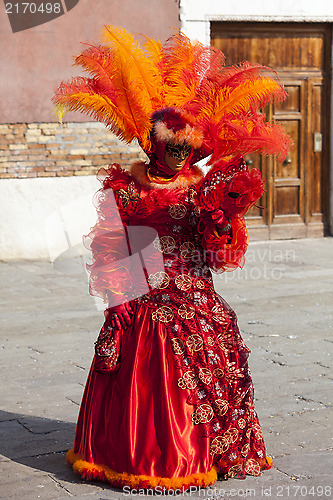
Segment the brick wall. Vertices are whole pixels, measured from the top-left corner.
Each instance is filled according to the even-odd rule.
[[[101,124],[96,122],[86,123],[66,123],[62,125],[57,123],[36,123],[0,124],[0,178],[54,177],[59,176],[88,175],[95,174],[99,168],[115,162],[124,165],[128,165],[139,158],[144,159],[145,155],[137,145],[127,145],[121,142]]]

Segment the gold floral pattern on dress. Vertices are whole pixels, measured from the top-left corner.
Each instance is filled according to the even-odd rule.
[[[174,316],[173,312],[171,308],[167,306],[161,306],[156,310],[152,313],[152,317],[153,321],[159,321],[165,323],[167,323],[173,320]]]
[[[229,383],[236,383],[239,378],[243,378],[244,376],[243,372],[243,368],[236,368],[236,363],[234,362],[227,362],[227,364],[226,377]]]
[[[228,351],[232,350],[233,351],[234,350],[233,337],[232,332],[226,330],[224,333],[220,334],[217,336],[217,340],[219,344],[220,347],[225,354],[228,354]]]
[[[229,448],[230,446],[230,441],[223,436],[218,436],[211,442],[210,449],[210,454],[213,455],[217,454],[217,455],[225,453]]]
[[[224,377],[224,371],[220,368],[215,368],[213,371],[213,375],[217,378],[221,378]]]
[[[172,347],[173,350],[176,355],[180,355],[184,354],[185,350],[185,347],[183,341],[180,339],[175,337],[171,339]]]
[[[199,289],[204,289],[206,285],[205,286],[205,281],[202,279],[197,279],[195,283],[195,286]]]
[[[175,239],[171,236],[169,235],[165,235],[160,238],[160,245],[161,251],[165,254],[169,254],[173,253],[176,247],[176,243]]]
[[[247,443],[241,448],[241,455],[245,457],[247,456],[250,450],[250,445],[251,444]]]
[[[207,336],[207,343],[209,346],[213,346],[215,343],[215,341],[213,337],[209,336],[208,338]]]
[[[245,464],[244,470],[246,474],[250,474],[256,476],[257,476],[261,475],[260,470],[260,466],[258,462],[254,459],[251,458],[247,460]]]
[[[239,418],[237,422],[238,426],[241,430],[245,428],[246,422],[247,421],[243,418]]]
[[[213,406],[215,410],[218,415],[222,416],[226,414],[229,408],[229,404],[227,400],[217,399],[216,399],[213,404]]]
[[[214,320],[220,324],[225,324],[229,321],[228,320],[226,313],[221,305],[216,305],[212,308],[213,318]]]
[[[127,190],[123,189],[118,189],[118,194],[122,201],[124,208],[126,209],[131,201],[136,201],[140,198],[138,192],[135,187],[135,183],[133,181],[129,183]]]
[[[263,440],[263,436],[262,431],[259,425],[258,424],[254,424],[253,426],[252,424],[252,431],[254,435],[257,440]]]
[[[190,259],[194,256],[195,252],[195,248],[194,244],[190,241],[185,241],[187,242],[182,243],[180,247],[180,254],[182,258],[186,260]]]
[[[192,418],[192,422],[196,425],[203,423],[207,423],[211,421],[213,419],[214,415],[213,409],[210,405],[206,404],[202,404],[194,411],[191,418]]]
[[[179,274],[175,279],[175,283],[177,288],[183,291],[187,291],[191,288],[192,284],[192,279],[190,275],[186,274]]]
[[[199,373],[198,374],[200,379],[203,383],[207,385],[211,382],[212,378],[212,375],[209,369],[200,367],[199,369]]]
[[[183,376],[182,377],[178,379],[177,384],[180,388],[185,389],[194,389],[197,385],[197,377],[195,373],[195,372],[190,370],[190,371],[185,372]]]
[[[245,391],[241,389],[238,389],[234,397],[235,404],[238,406],[240,406],[248,391]]]
[[[197,334],[194,334],[189,336],[187,342],[186,341],[188,348],[192,351],[198,351],[202,349],[203,347],[203,340],[201,336]]]
[[[169,213],[172,218],[176,219],[180,219],[184,218],[187,212],[187,207],[183,204],[176,204],[174,205],[169,207]]]
[[[178,308],[178,312],[179,316],[183,319],[192,319],[195,315],[195,308],[191,306],[185,305],[187,304],[183,304]]]
[[[201,210],[199,206],[195,206],[194,210],[194,214],[198,217],[200,216]]]
[[[167,288],[170,282],[170,278],[168,274],[163,271],[160,271],[153,274],[150,274],[148,278],[149,285],[154,289],[158,288],[159,289],[163,289]]]
[[[228,473],[228,475],[231,479],[239,474],[244,475],[242,471],[242,465],[240,464],[236,464],[229,468]],[[245,480],[245,477],[244,478]]]
[[[230,441],[230,443],[235,443],[237,440],[239,435],[239,431],[235,428],[229,428],[223,435],[224,437]]]

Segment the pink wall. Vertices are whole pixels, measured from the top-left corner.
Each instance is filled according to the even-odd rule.
[[[42,25],[21,32],[13,33],[2,1],[0,5],[0,46],[1,62],[0,85],[0,123],[52,122],[57,120],[51,101],[54,89],[61,80],[78,74],[78,70],[72,67],[72,56],[83,50],[80,42],[98,42],[102,27],[106,24],[122,26],[134,33],[142,33],[148,36],[164,40],[180,26],[178,0],[80,0],[78,5],[61,17]],[[82,121],[88,119],[76,113],[68,113],[65,121]]]

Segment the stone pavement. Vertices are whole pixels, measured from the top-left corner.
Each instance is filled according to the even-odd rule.
[[[192,498],[243,498],[302,499],[333,498],[332,423],[331,400],[332,396],[333,298],[333,238],[252,243],[247,254],[247,263],[243,270],[215,276],[216,288],[237,312],[244,340],[252,351],[249,361],[256,391],[256,405],[269,453],[274,458],[274,468],[257,478],[249,477],[245,480],[232,479],[216,483],[214,488],[192,492]],[[82,266],[83,258],[73,256],[53,263],[43,261],[20,261],[0,262],[1,286],[0,306],[1,312],[0,343],[1,347],[0,476],[0,498],[6,500],[64,500],[69,498],[98,500],[123,499],[126,495],[101,483],[85,483],[65,464],[65,452],[72,446],[78,409],[93,352],[93,344],[103,320],[103,314],[87,291],[87,278]]]

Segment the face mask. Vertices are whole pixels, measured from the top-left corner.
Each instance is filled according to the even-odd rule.
[[[165,152],[170,156],[171,156],[176,159],[182,161],[186,159],[190,154],[191,150],[191,146],[185,144],[183,145],[176,145],[169,143],[166,145]]]

